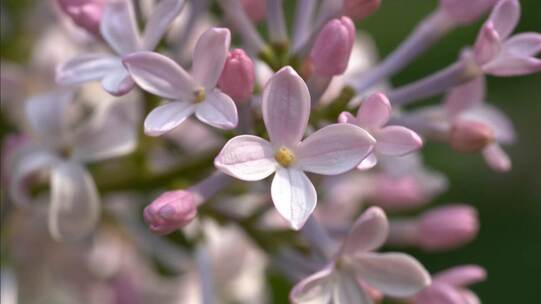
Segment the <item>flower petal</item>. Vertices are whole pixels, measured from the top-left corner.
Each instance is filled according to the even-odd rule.
[[[541,59],[534,57],[524,57],[516,56],[508,54],[502,54],[495,59],[483,66],[483,71],[489,75],[500,76],[516,76],[532,74],[541,71]]]
[[[170,131],[182,123],[187,118],[195,112],[195,105],[189,102],[179,101],[174,101],[160,106],[151,111],[147,116],[144,122],[144,131],[146,135],[153,136],[159,136]]]
[[[338,121],[339,123],[343,123],[358,124],[356,117],[351,114],[350,112],[345,112],[345,111],[339,114]]]
[[[356,167],[373,149],[375,142],[374,138],[367,132],[363,129],[357,126],[349,124],[331,124],[317,131],[304,140],[299,146],[298,151],[298,158],[299,166],[305,171],[327,175],[334,175],[343,173]]]
[[[298,282],[291,291],[289,297],[290,301],[295,304],[326,304],[330,303],[332,292],[332,277],[333,265],[328,265],[323,269]]]
[[[303,226],[315,208],[317,200],[317,194],[313,185],[306,175],[302,171],[295,169],[291,169],[279,167],[277,170],[271,185],[271,195],[273,203],[278,211],[290,224],[293,229],[298,230]]]
[[[131,0],[113,0],[108,2],[104,10],[100,25],[100,31],[103,37],[107,42],[118,54],[123,55],[134,52],[140,48],[140,39],[137,27],[133,5]]]
[[[49,229],[53,238],[58,240],[65,239],[75,239],[83,237],[92,231],[97,223],[100,212],[99,198],[94,181],[89,173],[80,164],[73,162],[63,162],[56,165],[53,169],[51,175],[51,201],[49,211]]]
[[[39,140],[51,146],[56,146],[60,144],[65,143],[68,139],[70,131],[68,124],[67,115],[68,108],[73,99],[73,92],[69,90],[61,90],[31,97],[25,104],[26,116],[34,134],[38,137]]]
[[[372,251],[382,246],[387,238],[389,228],[389,224],[386,216],[383,210],[378,207],[371,207],[362,214],[354,223],[344,242],[343,254],[350,255],[354,255],[355,253]]]
[[[474,47],[474,54],[476,62],[481,65],[486,63],[495,58],[498,54],[502,48],[501,43],[502,43],[501,39],[492,22],[489,21],[482,27],[476,40]]]
[[[509,157],[499,144],[493,143],[485,148],[482,152],[484,158],[486,162],[493,170],[501,172],[506,172],[510,170],[512,165]]]
[[[499,143],[510,144],[514,142],[516,136],[513,124],[504,112],[489,104],[483,104],[479,106],[472,108],[460,115],[460,119],[469,119],[483,123],[489,126],[494,133],[495,138]]]
[[[357,169],[363,171],[368,170],[376,166],[378,162],[378,160],[376,156],[372,151],[371,153],[369,153],[367,157],[363,160],[361,162],[357,167]]]
[[[335,278],[332,301],[333,304],[371,304],[374,302],[372,300],[354,276],[348,273],[339,273]]]
[[[146,24],[144,33],[143,34],[143,49],[148,50],[153,50],[157,45],[162,37],[165,33],[172,22],[179,14],[187,1],[181,0],[163,0],[157,3]]]
[[[276,162],[274,159],[273,150],[269,142],[261,138],[250,135],[242,135],[233,138],[226,143],[214,161],[215,166],[224,173],[239,179],[249,181],[255,181],[264,179],[276,171]]]
[[[443,103],[445,110],[450,117],[453,117],[465,111],[470,108],[474,107],[480,104],[484,101],[486,88],[485,77],[480,76],[462,85],[457,86],[452,89],[447,95]]]
[[[437,274],[433,277],[434,281],[442,282],[455,286],[459,286],[463,287],[482,281],[486,279],[486,273],[485,269],[479,266],[475,265],[466,265],[462,266],[458,266],[444,271]]]
[[[541,52],[541,34],[533,32],[528,32],[515,35],[511,37],[505,42],[503,47],[506,52],[520,57],[527,57],[534,56],[540,52]]]
[[[388,121],[390,117],[392,108],[390,103],[387,97],[382,93],[376,93],[369,96],[366,100],[362,102],[357,114],[357,121],[361,127],[370,128],[379,128],[385,125]]]
[[[215,88],[226,61],[231,38],[229,30],[225,28],[211,28],[200,37],[195,47],[193,55],[193,61],[192,74],[195,80],[197,81],[207,89],[211,89]]]
[[[72,85],[79,84],[90,81],[99,80],[106,76],[113,71],[123,68],[119,58],[114,56],[99,54],[85,54],[71,59],[64,63],[59,65],[56,70],[56,82],[61,85]]]
[[[376,138],[376,146],[375,148],[377,152],[387,155],[395,156],[399,156],[407,154],[419,149],[424,143],[417,133],[409,129],[402,126],[388,126],[377,131]]]
[[[273,75],[264,88],[262,98],[262,109],[264,122],[272,144],[277,146],[284,145],[292,147],[298,144],[303,137],[310,113],[310,95],[306,84],[293,68],[286,66]]]
[[[238,123],[238,115],[236,106],[233,100],[227,95],[216,89],[211,92],[207,93],[206,99],[201,103],[197,105],[195,114],[199,120],[214,127],[224,129],[232,129],[236,127]]]
[[[408,297],[413,295],[429,285],[431,281],[428,273],[420,263],[409,255],[398,253],[387,253],[383,254],[375,253],[363,253],[355,257],[356,262],[355,266],[357,269],[358,273],[367,284],[381,291],[387,295],[399,297]]]
[[[520,16],[520,6],[519,1],[515,0],[505,0],[497,3],[492,12],[489,18],[489,22],[492,22],[496,31],[497,31],[499,35],[502,40],[506,39],[513,31],[518,23]]]
[[[434,282],[431,285],[423,290],[415,296],[415,303],[418,304],[455,304],[459,303],[464,304],[470,304],[465,302],[463,297],[455,287],[445,284]]]
[[[128,72],[124,67],[122,67],[113,71],[112,71],[102,79],[101,83],[104,90],[114,96],[121,96],[126,94],[134,88],[135,83]]]
[[[195,86],[191,77],[186,71],[170,58],[154,52],[139,52],[127,56],[123,59],[123,63],[136,83],[143,89],[153,94],[170,99],[178,99],[182,98],[191,100],[193,92]]]

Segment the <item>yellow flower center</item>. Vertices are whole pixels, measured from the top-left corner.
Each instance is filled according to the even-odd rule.
[[[294,154],[291,151],[285,147],[281,147],[276,151],[275,156],[276,161],[282,166],[285,167],[289,167],[294,162],[295,158]]]
[[[203,87],[199,87],[195,89],[193,93],[194,95],[194,99],[196,103],[198,103],[204,101],[206,97],[205,89]]]

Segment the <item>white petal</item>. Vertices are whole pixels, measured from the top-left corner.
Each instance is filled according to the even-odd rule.
[[[131,0],[110,0],[107,4],[104,10],[100,25],[100,31],[103,37],[108,43],[118,54],[123,55],[136,51],[140,48],[140,43],[139,32],[137,27],[133,5]]]
[[[179,14],[187,1],[182,0],[163,0],[157,3],[145,26],[145,30],[143,34],[143,49],[148,50],[153,50],[157,45],[173,21]]]
[[[52,235],[55,239],[75,239],[83,237],[90,233],[94,228],[97,223],[100,212],[99,200],[97,190],[94,181],[87,171],[80,165],[74,162],[63,162],[56,165],[53,169],[51,175],[51,204],[49,210],[49,228]]]
[[[382,129],[378,130],[376,134],[376,139],[377,143],[375,148],[378,153],[394,156],[401,156],[412,152],[421,148],[423,142],[419,135],[413,131],[402,126],[387,126]]]
[[[283,68],[273,75],[264,88],[262,98],[262,107],[263,117],[271,142],[277,146],[284,145],[292,147],[298,144],[303,137],[310,113],[310,95],[307,87],[303,79],[290,67],[288,66]]]
[[[170,131],[182,123],[187,118],[194,113],[195,107],[191,102],[174,101],[160,106],[151,111],[147,116],[144,122],[144,133],[150,136],[159,136]]]
[[[357,166],[357,169],[363,171],[371,169],[377,165],[378,161],[378,160],[375,154],[372,152]]]
[[[335,280],[334,285],[332,303],[335,304],[372,304],[373,302],[365,290],[360,285],[355,277],[351,274],[342,272],[335,276]]]
[[[298,151],[298,161],[303,170],[319,174],[332,175],[340,174],[355,168],[373,149],[375,142],[374,138],[362,128],[351,124],[335,124],[324,127],[311,135],[300,144]]]
[[[344,243],[343,254],[350,255],[361,252],[373,251],[383,245],[388,236],[389,224],[386,216],[383,210],[378,207],[371,207],[360,216],[353,225]]]
[[[126,94],[136,85],[128,72],[123,66],[118,69],[112,71],[102,79],[101,83],[104,90],[114,96],[121,96]]]
[[[215,165],[218,169],[227,174],[242,180],[253,181],[264,179],[276,171],[276,162],[274,158],[273,150],[269,142],[256,136],[248,135],[242,135],[233,138],[226,143],[214,162]]]
[[[289,297],[292,304],[329,304],[332,296],[332,276],[333,266],[329,265],[323,269],[298,282],[291,291]]]
[[[200,37],[195,47],[193,55],[193,61],[192,74],[195,80],[197,81],[207,89],[211,89],[215,88],[224,66],[227,56],[230,43],[230,33],[228,29],[224,28],[211,28]]]
[[[197,105],[195,114],[199,120],[214,127],[224,129],[232,129],[236,127],[238,123],[238,115],[236,106],[233,100],[227,95],[216,89],[208,93],[204,101]]]
[[[73,99],[73,92],[68,90],[60,90],[44,94],[35,96],[31,98],[25,103],[25,107],[27,118],[33,133],[37,135],[38,139],[49,145],[54,146],[64,143],[68,140],[69,129],[67,117],[68,108]]]
[[[289,169],[280,167],[277,170],[271,186],[271,196],[274,204],[279,213],[288,221],[293,229],[298,230],[302,227],[315,208],[317,200],[317,194],[313,185],[306,175],[301,171],[293,168]]]
[[[58,66],[56,70],[56,82],[61,85],[72,85],[79,84],[90,81],[100,80],[111,72],[119,69],[123,69],[120,58],[108,55],[98,54],[88,54],[76,57]]]
[[[383,254],[375,253],[364,253],[356,256],[354,265],[363,281],[387,295],[398,297],[408,297],[413,295],[421,290],[430,284],[430,277],[428,273],[420,263],[409,255],[398,253],[387,253]]]

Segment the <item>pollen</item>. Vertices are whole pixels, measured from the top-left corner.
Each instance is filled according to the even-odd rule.
[[[285,147],[281,147],[276,151],[275,156],[276,161],[283,167],[287,167],[291,166],[295,159],[294,155],[289,149]]]
[[[206,93],[204,88],[203,87],[199,87],[195,89],[193,93],[194,95],[194,99],[196,103],[198,103],[204,101],[206,97]]]

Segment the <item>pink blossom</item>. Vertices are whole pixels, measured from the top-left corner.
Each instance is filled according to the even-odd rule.
[[[345,0],[343,6],[343,14],[355,20],[362,20],[367,17],[373,14],[377,10],[378,10],[382,0]]]
[[[58,3],[63,12],[71,18],[75,24],[100,38],[100,23],[104,8],[108,0],[57,0]]]
[[[144,209],[144,219],[152,232],[159,234],[168,234],[183,227],[192,221],[197,214],[197,201],[189,191],[182,191],[171,191],[163,193]]]
[[[271,187],[272,201],[280,214],[289,221],[293,229],[300,229],[313,211],[317,200],[316,190],[304,172],[331,175],[341,174],[354,168],[371,152],[375,140],[365,131],[359,127],[347,124],[333,124],[320,129],[302,141],[308,122],[310,110],[310,96],[306,84],[291,67],[287,66],[278,71],[268,82],[263,91],[262,100],[263,119],[271,142],[253,135],[240,135],[228,141],[215,160],[215,166],[224,173],[242,180],[255,181],[263,179],[276,172]]]
[[[245,101],[251,97],[255,82],[255,74],[253,62],[242,49],[234,49],[228,53],[226,62],[218,82],[218,87],[225,93],[237,101]]]

